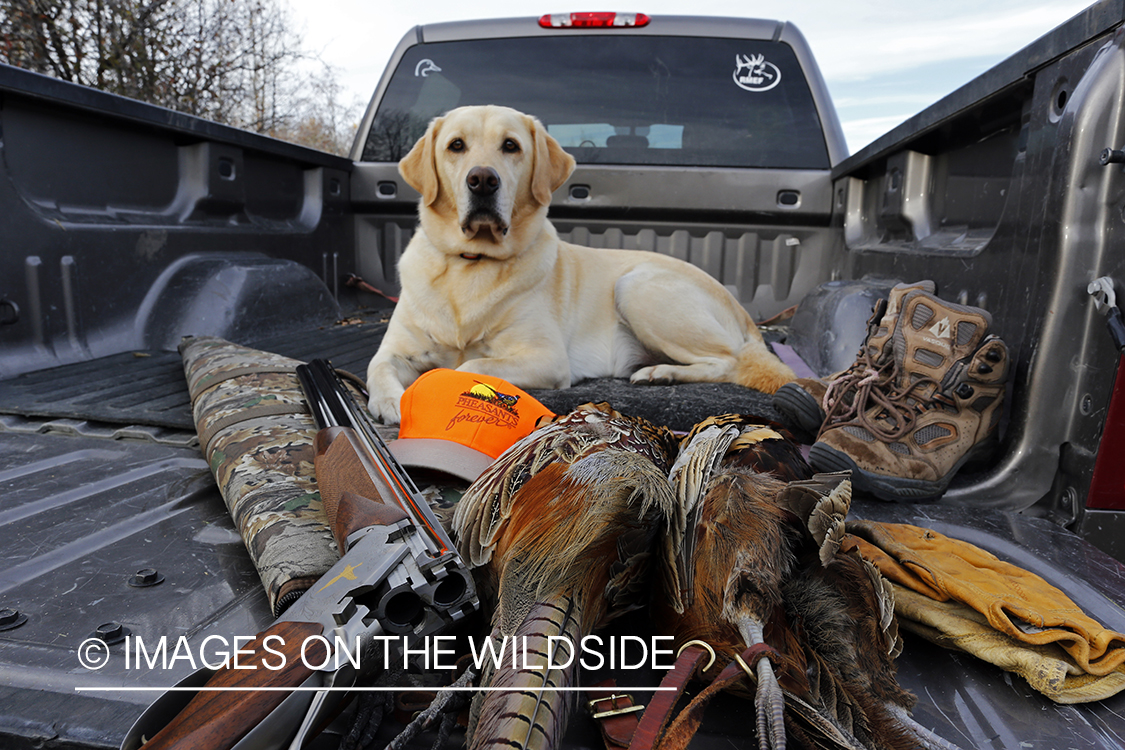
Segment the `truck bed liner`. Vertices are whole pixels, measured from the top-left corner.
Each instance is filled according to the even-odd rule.
[[[176,351],[138,351],[120,353],[92,360],[25,374],[0,384],[0,414],[14,414],[26,417],[82,419],[119,424],[147,425],[195,431],[181,357]],[[305,361],[320,357],[330,358],[335,366],[362,375],[386,328],[380,312],[368,316],[349,318],[344,323],[238,343]]]

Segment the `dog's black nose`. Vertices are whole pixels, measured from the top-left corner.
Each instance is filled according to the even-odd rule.
[[[494,194],[498,189],[500,185],[500,178],[496,170],[490,167],[477,166],[470,170],[466,178],[466,182],[471,192],[479,196],[488,196]]]

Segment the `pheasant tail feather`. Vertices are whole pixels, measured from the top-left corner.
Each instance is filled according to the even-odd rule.
[[[499,748],[506,750],[533,750],[557,747],[565,730],[570,707],[570,694],[557,689],[571,686],[581,637],[581,604],[569,595],[535,603],[513,636],[499,636],[503,642],[493,644],[493,655],[503,649],[503,656],[485,663],[482,686],[491,689],[474,699],[470,749]]]

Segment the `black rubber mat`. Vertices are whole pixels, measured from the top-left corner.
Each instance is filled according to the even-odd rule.
[[[687,431],[695,424],[708,416],[727,413],[751,414],[782,423],[784,417],[772,407],[770,395],[734,384],[724,383],[693,383],[666,385],[633,385],[626,379],[601,378],[584,381],[564,390],[529,390],[528,392],[555,413],[564,413],[583,403],[605,401],[624,414],[643,417],[657,424],[662,424],[674,430]]]
[[[43,418],[68,418],[120,424],[147,425],[194,430],[189,397],[180,356],[177,352],[139,351],[121,353],[97,359],[25,374],[0,383],[0,413]],[[370,320],[351,318],[336,325],[237,343],[306,361],[315,358],[329,358],[336,367],[362,376],[387,327],[376,315]]]
[[[0,413],[16,414],[27,417],[68,418],[114,423],[141,424],[194,430],[187,387],[179,354],[174,352],[126,352],[92,360],[26,374],[0,383]]]

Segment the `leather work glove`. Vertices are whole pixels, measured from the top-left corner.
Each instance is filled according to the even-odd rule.
[[[974,545],[916,526],[849,519],[844,547],[857,547],[895,586],[896,612],[903,626],[944,647],[963,650],[1004,669],[1020,674],[1037,690],[1058,703],[1086,702],[1111,696],[1125,688],[1125,635],[1112,631],[1085,615],[1065,594],[1035,574],[1001,560]]]

